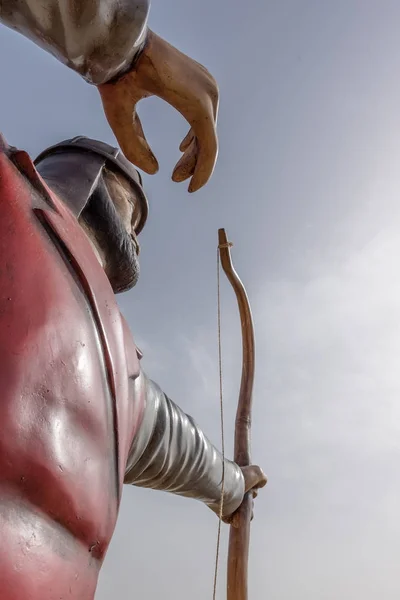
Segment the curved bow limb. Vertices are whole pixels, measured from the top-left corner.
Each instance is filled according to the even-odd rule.
[[[218,233],[220,258],[222,267],[236,294],[240,316],[242,335],[242,375],[235,427],[234,460],[240,467],[251,465],[251,455],[250,442],[252,398],[255,368],[255,345],[253,321],[249,302],[245,288],[233,266],[230,250],[231,244],[228,240],[224,229],[220,229]],[[234,518],[234,524],[230,526],[228,558],[227,593],[227,600],[247,600],[248,563],[250,532],[250,524],[252,516],[253,500],[252,491],[246,493],[243,501]]]

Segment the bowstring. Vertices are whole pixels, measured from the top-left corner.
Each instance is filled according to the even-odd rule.
[[[221,326],[221,312],[220,277],[220,248],[218,245],[217,250],[217,318],[218,340],[218,354],[219,376],[219,390],[220,412],[221,436],[222,473],[221,490],[221,497],[219,511],[219,519],[217,535],[215,564],[213,588],[213,600],[216,600],[219,562],[220,553],[221,535],[222,522],[224,503],[225,479],[225,447],[224,424],[223,386],[222,359]]]

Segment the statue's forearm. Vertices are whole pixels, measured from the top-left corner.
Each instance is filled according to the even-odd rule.
[[[22,34],[52,54],[83,77],[89,82],[97,85],[108,81],[118,75],[127,71],[145,42],[147,30],[147,22],[150,0],[94,0],[90,2],[71,0],[13,0],[0,0],[0,22]]]
[[[222,470],[223,464],[222,457],[190,417],[165,396],[158,386],[151,381],[146,380],[146,406],[143,423],[133,443],[128,462],[125,483],[130,483],[138,486],[161,490],[196,499],[206,503],[213,511],[218,512],[221,493]],[[244,480],[241,470],[232,462],[225,460],[224,516],[229,515],[236,510],[242,501],[244,489]]]

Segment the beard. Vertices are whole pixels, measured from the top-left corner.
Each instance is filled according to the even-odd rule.
[[[106,274],[115,293],[120,293],[128,290],[135,286],[138,280],[140,271],[135,242],[132,237],[126,230],[107,189],[104,179],[100,177],[98,184],[89,199],[79,218],[91,231],[97,244],[104,253],[106,264],[104,268]]]

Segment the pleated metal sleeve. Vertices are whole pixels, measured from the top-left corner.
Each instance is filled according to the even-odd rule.
[[[141,427],[133,442],[127,464],[125,483],[165,491],[199,500],[209,506],[214,512],[218,513],[221,496],[221,491],[223,460],[221,455],[204,434],[191,417],[187,415],[163,393],[159,387],[142,373],[141,377],[145,378],[146,396],[146,406]],[[240,467],[225,458],[224,516],[232,514],[242,502],[244,491],[244,480]]]

